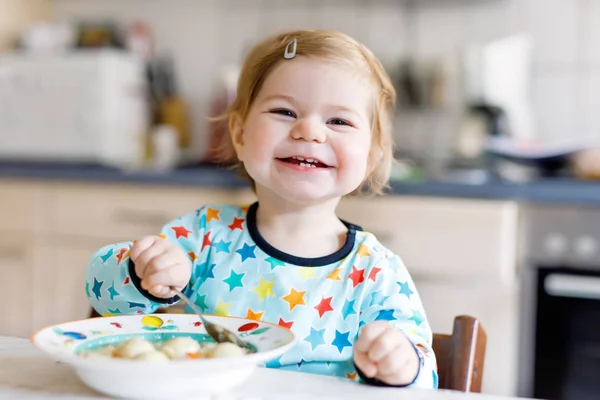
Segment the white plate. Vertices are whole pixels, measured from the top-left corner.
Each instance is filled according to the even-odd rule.
[[[78,353],[82,350],[104,345],[118,343],[132,337],[142,337],[152,341],[165,340],[179,336],[190,336],[199,341],[212,341],[197,316],[190,314],[157,314],[153,315],[125,315],[94,318],[61,324],[45,328],[33,335],[31,340],[34,345],[56,360],[67,363],[73,367],[80,378],[93,389],[112,396],[135,399],[157,399],[174,398],[181,399],[227,391],[245,381],[257,366],[280,356],[293,346],[296,339],[291,331],[281,326],[263,322],[231,317],[209,316],[210,320],[231,330],[255,348],[256,352],[242,357],[189,360],[175,360],[165,364],[150,364],[139,361],[120,359],[98,360],[81,357]]]

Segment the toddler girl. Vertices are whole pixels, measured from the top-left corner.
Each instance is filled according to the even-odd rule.
[[[266,365],[270,367],[339,376],[379,385],[437,388],[436,360],[431,347],[432,335],[418,293],[403,263],[373,235],[335,215],[341,197],[361,192],[380,194],[388,181],[392,160],[391,124],[396,95],[383,67],[367,48],[343,33],[322,30],[312,31],[302,30],[271,36],[254,47],[246,58],[238,83],[237,98],[226,113],[232,138],[223,152],[224,159],[236,161],[249,179],[258,201],[248,207],[208,204],[167,224],[159,236],[147,236],[135,242],[112,244],[99,250],[88,264],[86,288],[92,305],[101,314],[153,313],[158,307],[176,303],[170,286],[184,291],[205,313],[261,320],[287,327],[294,332],[300,343],[287,353]]]

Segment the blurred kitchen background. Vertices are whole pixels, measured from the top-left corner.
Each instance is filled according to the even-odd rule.
[[[7,298],[20,299],[18,303],[0,310],[0,334],[24,336],[43,326],[89,315],[82,270],[94,250],[105,244],[155,233],[167,221],[208,202],[251,202],[254,198],[246,183],[223,165],[215,165],[214,149],[227,133],[225,125],[209,122],[207,117],[219,114],[233,100],[240,65],[249,46],[267,34],[285,29],[322,28],[342,30],[363,42],[382,60],[399,93],[394,133],[398,163],[394,168],[389,197],[344,199],[339,215],[365,227],[403,258],[415,280],[435,332],[450,332],[454,315],[470,314],[480,318],[489,335],[483,391],[555,399],[591,399],[600,390],[598,380],[588,377],[600,371],[596,348],[600,345],[600,79],[600,2],[595,0],[25,0],[0,0],[0,277],[0,289]]]

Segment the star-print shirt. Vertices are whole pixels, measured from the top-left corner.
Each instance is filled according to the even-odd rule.
[[[283,356],[266,364],[269,367],[339,376],[361,381],[363,377],[353,363],[353,346],[363,325],[380,320],[388,321],[403,331],[412,343],[420,359],[419,374],[410,386],[425,388],[437,388],[436,359],[431,347],[432,334],[419,297],[409,273],[398,257],[379,243],[375,236],[354,225],[344,222],[348,229],[347,239],[342,248],[328,256],[316,258],[299,258],[275,249],[259,233],[256,224],[257,202],[249,207],[210,205],[172,221],[163,228],[161,235],[179,246],[190,258],[193,266],[191,279],[184,291],[206,314],[235,316],[274,323],[292,329],[299,342]],[[94,254],[88,266],[86,276],[86,291],[92,305],[100,315],[113,314],[152,313],[159,307],[175,303],[176,299],[159,299],[141,288],[128,254],[133,242],[126,242],[103,247]]]

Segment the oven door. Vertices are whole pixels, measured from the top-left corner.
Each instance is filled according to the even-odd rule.
[[[590,269],[556,268],[539,268],[537,276],[537,305],[535,315],[534,388],[534,397],[555,400],[585,400],[598,399],[600,391],[600,266],[597,271]]]

